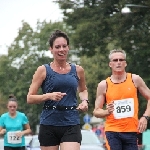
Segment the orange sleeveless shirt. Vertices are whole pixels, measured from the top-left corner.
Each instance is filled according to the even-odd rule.
[[[131,118],[131,116],[123,118],[116,118],[114,115],[114,113],[106,117],[105,130],[105,131],[124,132],[137,132],[138,120],[138,104],[137,89],[134,85],[133,81],[132,80],[132,75],[131,73],[127,73],[127,77],[125,81],[121,83],[113,83],[110,79],[110,77],[109,76],[106,80],[107,85],[106,98],[106,104],[107,104],[113,101],[118,103],[117,111],[118,115],[120,112],[125,113],[129,113],[131,109],[130,104],[128,105],[130,99],[132,99],[132,110],[133,114]],[[128,103],[124,105],[123,103],[127,103],[126,102]],[[122,99],[122,103],[121,105],[121,101]]]

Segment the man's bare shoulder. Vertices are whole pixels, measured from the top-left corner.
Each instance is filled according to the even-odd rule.
[[[107,82],[106,84],[106,80],[102,80],[102,81],[98,83],[98,87],[101,88],[106,88]]]
[[[143,80],[140,76],[136,74],[132,74],[132,79],[136,87],[140,87],[139,86],[143,81]]]
[[[132,74],[132,78],[135,83],[142,79],[139,75],[135,74]]]
[[[140,76],[136,74],[132,74],[132,78],[134,79],[138,79]]]

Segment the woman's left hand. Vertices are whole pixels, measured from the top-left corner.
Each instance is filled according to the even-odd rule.
[[[76,109],[80,111],[83,111],[84,112],[88,110],[88,105],[87,101],[82,101],[82,103],[80,103],[78,107]]]
[[[24,135],[23,132],[20,131],[16,133],[17,138],[18,137],[22,137]]]

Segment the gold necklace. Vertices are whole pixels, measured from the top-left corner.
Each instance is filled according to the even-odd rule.
[[[66,61],[65,67],[58,66],[53,62],[51,63],[55,65],[54,66],[58,67],[60,70],[64,71],[68,63]]]

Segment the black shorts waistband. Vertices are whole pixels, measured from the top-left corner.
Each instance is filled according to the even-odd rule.
[[[73,110],[77,108],[77,106],[53,106],[45,105],[44,104],[43,109],[50,110],[54,109],[62,111]]]

